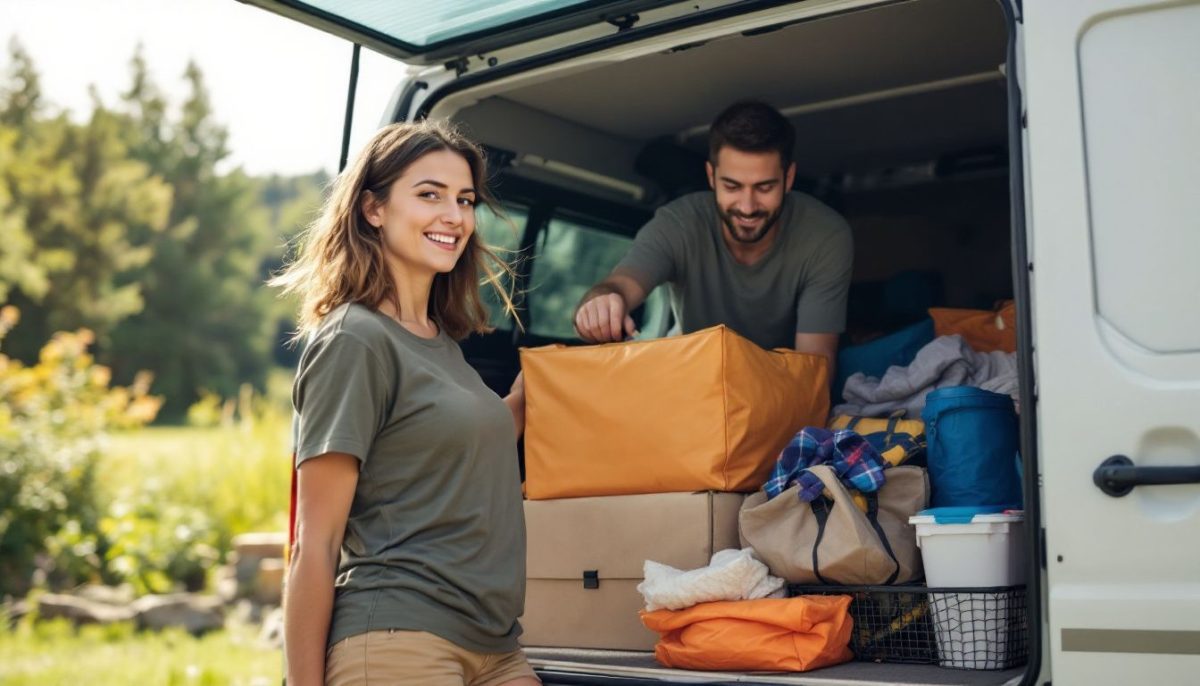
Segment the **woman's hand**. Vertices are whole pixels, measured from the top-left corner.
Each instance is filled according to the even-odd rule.
[[[525,406],[526,402],[523,372],[519,372],[510,389],[509,393],[503,400],[513,414],[514,423],[517,436],[519,439],[523,432],[525,423]]]

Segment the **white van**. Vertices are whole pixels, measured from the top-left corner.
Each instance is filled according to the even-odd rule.
[[[798,186],[841,210],[855,232],[856,262],[848,335],[895,326],[926,303],[967,308],[1011,296],[1018,305],[1021,422],[1026,504],[1030,644],[1028,666],[1005,671],[961,671],[930,666],[854,663],[795,676],[682,672],[658,668],[649,654],[611,658],[584,651],[530,651],[531,660],[547,684],[763,683],[768,684],[1200,684],[1200,112],[1200,2],[1186,0],[516,0],[385,3],[344,0],[245,0],[407,62],[411,74],[397,89],[384,121],[430,117],[458,121],[493,153],[499,179],[498,193],[522,230],[517,236],[485,225],[491,239],[534,254],[522,267],[524,333],[498,317],[496,333],[465,342],[467,356],[494,387],[503,389],[516,371],[518,346],[572,340],[571,310],[585,289],[607,274],[656,205],[703,185],[706,125],[722,107],[740,98],[761,98],[780,108],[797,128]],[[669,307],[660,293],[639,312],[643,332],[660,335],[670,326]]]

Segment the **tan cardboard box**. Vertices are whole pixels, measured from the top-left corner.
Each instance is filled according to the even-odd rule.
[[[652,650],[658,636],[642,626],[638,613],[644,603],[636,588],[642,579],[644,561],[649,559],[684,570],[707,566],[714,551],[738,547],[737,516],[744,494],[703,492],[593,497],[550,500],[524,501],[528,543],[527,566],[528,581],[521,644],[535,646],[639,650]]]

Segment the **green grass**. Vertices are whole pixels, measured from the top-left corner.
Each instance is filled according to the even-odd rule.
[[[135,632],[129,623],[106,626],[85,626],[76,631],[65,619],[35,622],[22,621],[14,631],[0,631],[0,682],[8,686],[49,686],[85,684],[89,686],[124,686],[130,684],[151,684],[167,686],[214,686],[218,685],[273,686],[282,682],[282,660],[280,652],[259,642],[256,628],[230,623],[231,628],[196,638],[181,631]]]
[[[152,427],[111,436],[99,472],[99,485],[109,502],[118,503],[150,494],[165,504],[196,506],[209,516],[217,530],[219,547],[226,548],[232,536],[251,531],[284,531],[287,525],[290,470],[290,418],[281,410],[267,409],[224,426],[206,427]]]
[[[112,437],[100,471],[101,487],[117,501],[130,496],[138,489],[149,490],[177,504],[196,505],[216,521],[222,537],[257,530],[285,530],[289,495],[290,453],[287,421],[238,423],[229,427],[198,428],[152,427]]]
[[[135,502],[165,514],[173,506],[195,508],[205,514],[222,558],[227,558],[231,538],[241,532],[286,530],[289,493],[290,421],[285,390],[274,389],[268,398],[244,396],[237,412],[224,412],[224,421],[209,427],[151,427],[109,436],[97,469],[97,487],[108,514],[114,514]],[[258,627],[227,622],[227,629],[197,638],[180,631],[136,632],[130,624],[74,628],[64,620],[36,621],[26,618],[12,632],[3,629],[7,622],[0,611],[0,684],[7,686],[73,684],[100,686],[133,684],[273,686],[281,682],[282,660],[279,650],[264,645],[258,638]]]

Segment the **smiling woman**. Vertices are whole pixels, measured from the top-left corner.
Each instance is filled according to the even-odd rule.
[[[285,601],[285,642],[289,685],[361,683],[365,673],[389,683],[442,683],[459,675],[462,683],[495,686],[539,683],[517,645],[524,594],[524,530],[516,444],[524,425],[524,391],[520,376],[503,402],[465,361],[456,340],[487,329],[487,315],[480,301],[478,274],[507,270],[475,233],[477,199],[494,208],[486,183],[482,150],[445,124],[416,123],[387,126],[370,141],[357,161],[337,181],[324,212],[305,237],[298,259],[273,282],[301,295],[300,331],[307,337],[295,381],[297,491],[295,535]]]
[[[379,232],[393,278],[403,283],[393,290],[394,295],[404,294],[415,301],[427,300],[429,294],[423,293],[420,284],[439,274],[452,273],[460,257],[471,242],[475,228],[474,209],[477,195],[470,164],[455,152],[444,150],[427,154],[411,164],[405,172],[380,194],[369,190],[362,198],[362,211],[369,225]],[[417,302],[402,303],[391,300],[381,305],[389,315],[407,324],[424,328],[429,324],[412,318],[421,310]]]

